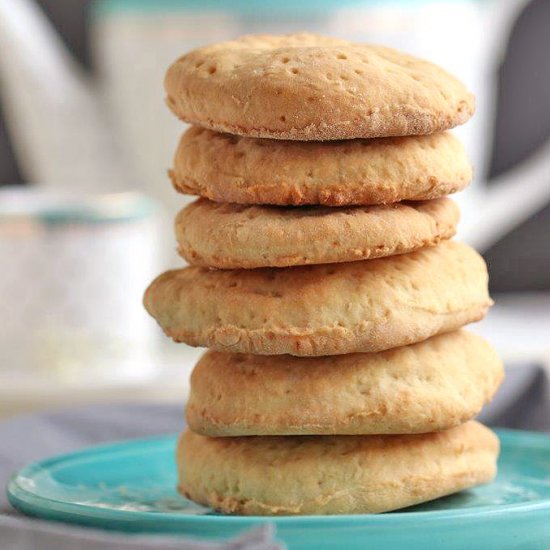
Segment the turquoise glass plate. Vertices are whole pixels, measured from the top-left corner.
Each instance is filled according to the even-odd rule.
[[[13,476],[8,487],[8,497],[12,505],[24,513],[41,518],[128,532],[167,533],[219,539],[233,537],[250,528],[268,522],[275,524],[277,538],[291,549],[345,548],[349,550],[362,549],[470,549],[505,549],[548,550],[550,546],[550,435],[501,430],[499,434],[502,446],[498,478],[491,484],[397,512],[375,515],[274,517],[249,517],[220,515],[186,500],[175,492],[176,478],[174,460],[175,436],[132,441],[93,448],[52,458],[27,466]]]

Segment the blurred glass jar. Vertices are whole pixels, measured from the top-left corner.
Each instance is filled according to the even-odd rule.
[[[138,379],[152,375],[155,370],[154,355],[158,334],[141,305],[143,290],[158,271],[156,256],[156,207],[153,201],[141,194],[127,193],[83,197],[72,194],[45,192],[11,186],[0,190],[0,316],[2,327],[0,334],[0,378],[4,387],[20,384],[51,384],[77,381],[81,384]]]

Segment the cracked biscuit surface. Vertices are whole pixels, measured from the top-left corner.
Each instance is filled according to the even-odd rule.
[[[186,431],[180,439],[177,454],[180,492],[192,500],[226,513],[253,515],[342,514],[377,513],[398,509],[438,498],[492,480],[496,472],[496,461],[499,451],[499,440],[493,432],[475,421],[471,421],[446,431],[412,435],[320,436],[211,438]]]
[[[212,202],[202,198],[187,206],[177,216],[175,226],[179,252],[190,264],[224,269],[270,267],[286,267],[300,265],[349,262],[406,253],[424,247],[433,246],[455,234],[459,216],[458,207],[451,199],[442,198],[429,201],[358,207],[285,207],[251,206]]]
[[[488,294],[488,279],[486,266],[480,255],[467,245],[453,241],[444,241],[437,246],[401,255],[349,263],[248,270],[213,270],[194,266],[166,272],[155,279],[145,292],[144,304],[148,312],[155,318],[166,334],[177,341],[218,350],[267,355],[286,354],[301,356],[313,356],[380,351],[425,340],[433,335],[451,331],[483,317],[492,302]]]
[[[190,394],[186,410],[187,422],[192,431],[210,436],[376,434],[424,433],[448,429],[472,419],[493,396],[503,379],[503,366],[496,353],[484,339],[466,331],[460,330],[432,337],[423,342],[378,353],[351,354],[309,358],[284,355],[266,356],[209,351],[202,357],[192,372]]]
[[[436,65],[387,47],[362,44],[306,33],[285,35],[253,35],[196,49],[179,58],[169,67],[165,79],[166,102],[175,115],[185,121],[218,131],[247,136],[300,140],[325,140],[430,134],[462,124],[468,120],[474,111],[474,98],[461,82]]]
[[[316,204],[331,206],[385,204],[408,200],[423,200],[436,198],[456,192],[466,187],[472,179],[472,169],[461,142],[449,132],[423,136],[349,140],[332,142],[300,142],[246,138],[214,132],[193,126],[183,134],[174,157],[173,166],[169,173],[175,189],[183,193],[202,196],[215,201],[245,204],[301,205]]]

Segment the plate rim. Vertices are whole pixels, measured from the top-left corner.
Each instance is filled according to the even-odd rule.
[[[62,514],[65,521],[87,518],[91,520],[109,519],[113,523],[137,523],[149,520],[164,524],[176,522],[183,527],[187,524],[199,525],[216,523],[218,526],[247,527],[254,523],[275,523],[282,526],[312,526],[329,521],[333,527],[360,524],[364,526],[375,524],[381,526],[390,523],[398,523],[405,527],[421,519],[423,523],[449,520],[474,518],[479,521],[494,515],[536,513],[550,510],[550,499],[542,499],[534,502],[505,504],[496,509],[494,505],[480,505],[463,509],[408,512],[397,511],[384,514],[311,515],[295,516],[261,516],[190,514],[169,512],[129,511],[68,502],[39,495],[21,486],[18,479],[31,477],[39,471],[53,467],[57,464],[99,453],[115,452],[137,446],[156,446],[160,444],[172,444],[180,434],[165,435],[131,439],[101,444],[70,452],[57,455],[28,464],[11,475],[6,488],[6,495],[11,505],[24,513],[40,517]],[[550,433],[499,428],[494,430],[501,441],[502,447],[510,444],[542,448],[550,450]]]

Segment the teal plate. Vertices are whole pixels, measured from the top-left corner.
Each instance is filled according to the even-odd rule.
[[[270,517],[223,516],[190,502],[177,494],[174,460],[175,436],[132,441],[93,448],[41,461],[24,468],[11,479],[8,488],[8,497],[12,505],[24,513],[42,518],[128,532],[179,533],[197,537],[226,539],[267,521],[276,525],[277,538],[287,544],[290,549],[312,549],[344,547],[348,550],[363,549],[470,549],[505,549],[548,550],[550,546],[550,435],[501,430],[499,434],[502,446],[498,478],[491,484],[397,512],[378,515]]]

